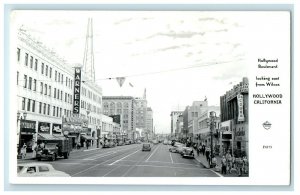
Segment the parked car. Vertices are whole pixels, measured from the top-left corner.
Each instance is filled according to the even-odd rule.
[[[124,144],[124,142],[120,141],[117,143],[117,146],[123,146]]]
[[[151,151],[151,144],[149,143],[143,143],[142,147],[142,151]]]
[[[194,158],[194,153],[192,148],[183,148],[183,150],[181,154],[183,158],[184,157],[185,159],[185,157],[188,158]]]
[[[125,141],[125,145],[130,145],[130,141],[126,140],[128,141]]]
[[[177,147],[177,153],[182,154],[184,149],[188,148],[189,147],[184,147],[184,145],[179,146],[181,147]]]
[[[168,140],[164,140],[163,143],[164,145],[168,145]]]
[[[168,149],[170,150],[168,151],[175,153],[179,152],[178,151],[178,147],[183,147],[183,145],[181,144],[177,144],[172,147]]]
[[[61,171],[55,170],[51,164],[45,163],[23,163],[17,165],[17,172],[18,176],[23,177],[70,177],[70,175],[66,173]]]
[[[108,148],[115,147],[115,143],[112,141],[108,142],[110,141],[108,141],[103,144],[103,148]]]

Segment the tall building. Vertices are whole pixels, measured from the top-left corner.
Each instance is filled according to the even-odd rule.
[[[136,128],[143,129],[141,130],[146,130],[147,120],[147,100],[145,99],[139,98],[135,98],[136,106]]]
[[[171,117],[171,136],[175,136],[176,132],[175,133],[176,125],[177,121],[179,116],[182,115],[183,111],[172,111],[170,115]]]
[[[18,135],[19,145],[26,143],[28,147],[32,144],[33,140],[37,140],[38,136],[45,135],[62,135],[62,119],[68,117],[74,116],[74,102],[75,70],[55,53],[29,35],[24,29],[19,29],[17,36],[17,41],[15,46],[17,56],[10,61],[15,63],[17,68],[16,77],[16,86],[17,92],[16,97],[16,101],[18,117]],[[81,133],[97,138],[97,129],[100,129],[101,123],[102,93],[101,87],[92,82],[83,83],[78,81],[76,84],[80,83],[77,96],[81,96],[81,102],[77,106],[78,112],[77,116],[83,118],[88,121],[87,129],[69,129],[68,133],[74,137],[73,141],[76,142],[80,137]],[[83,72],[81,80],[85,77]],[[26,120],[23,119],[26,114]]]
[[[183,137],[188,138],[191,140],[193,139],[194,132],[197,128],[197,118],[206,110],[208,106],[208,102],[206,100],[204,101],[194,101],[191,106],[187,106],[183,113],[183,129],[185,136]]]
[[[248,148],[249,123],[249,119],[248,112],[249,114],[249,109],[248,84],[248,78],[244,77],[239,84],[235,85],[231,90],[227,91],[224,95],[220,97],[221,121],[221,125],[220,127],[222,134],[221,138],[224,152],[227,150],[231,150],[236,155],[240,156],[241,155],[248,155],[249,147]]]
[[[153,111],[151,107],[147,107],[146,128],[146,129],[143,134],[148,136],[148,137],[152,135],[153,133]]]
[[[121,120],[121,132],[126,135],[129,139],[133,139],[135,131],[136,131],[136,108],[137,104],[135,98],[130,96],[104,96],[102,97],[103,103],[103,114],[108,116],[115,115],[120,115]]]

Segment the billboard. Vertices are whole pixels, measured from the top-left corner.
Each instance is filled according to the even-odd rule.
[[[75,70],[74,87],[74,93],[73,98],[74,96],[73,103],[73,113],[75,114],[79,114],[80,112],[80,98],[81,82],[81,69],[80,67],[76,67]]]

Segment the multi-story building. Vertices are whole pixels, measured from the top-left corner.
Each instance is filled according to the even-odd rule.
[[[120,115],[121,120],[121,131],[127,138],[132,139],[134,138],[134,134],[136,129],[136,100],[134,97],[128,96],[104,96],[102,97],[103,103],[103,114],[108,116],[113,115]]]
[[[218,153],[219,155],[220,147],[223,147],[220,143],[219,135],[220,123],[220,117],[219,119],[220,111],[220,107],[218,106],[208,106],[206,110],[204,110],[202,114],[198,117],[197,122],[197,129],[194,133],[194,142],[198,143],[199,144],[203,144],[209,147],[211,146],[211,138],[213,138],[213,145],[214,151]],[[215,117],[212,126],[207,122],[210,122],[210,112],[212,112],[212,110],[215,114]]]
[[[146,129],[144,132],[143,130],[141,135],[144,135],[142,136],[147,138],[145,139],[149,139],[149,138],[153,133],[153,111],[151,107],[147,107],[146,128]]]
[[[178,132],[176,132],[176,126],[177,121],[179,116],[182,115],[183,112],[181,111],[172,111],[170,115],[171,117],[171,136],[176,136],[176,133],[178,134]]]
[[[181,138],[185,137],[182,135],[184,134],[183,129],[183,115],[179,115],[177,118],[176,125],[175,134],[175,138]]]
[[[248,78],[243,78],[242,82],[234,86],[231,90],[227,91],[224,95],[220,97],[221,121],[222,143],[224,152],[229,150],[233,153],[238,156],[243,155],[248,155],[248,135],[249,117],[248,115],[249,111],[248,100],[249,102],[248,95]]]
[[[143,130],[147,130],[147,100],[143,98],[135,98],[136,105],[135,110],[136,108],[136,128],[138,128]]]
[[[190,139],[191,142],[193,139],[194,132],[197,128],[197,119],[203,111],[207,109],[208,104],[206,100],[204,101],[194,101],[192,104],[192,106],[187,106],[183,113],[183,130],[186,138]]]
[[[16,87],[17,91],[16,97],[16,101],[18,116],[22,116],[26,113],[26,120],[23,119],[18,122],[18,134],[19,144],[26,143],[29,147],[35,139],[37,141],[38,134],[43,135],[62,135],[62,117],[73,117],[74,97],[74,69],[63,60],[41,43],[32,38],[25,30],[20,29],[17,35],[17,39],[15,47],[17,56],[12,60],[16,65],[16,78],[17,76]],[[89,122],[87,134],[89,134],[95,138],[97,137],[97,130],[101,125],[102,89],[94,83],[87,82],[85,83],[81,82],[81,89],[80,93],[81,99],[81,108],[79,113],[80,117],[88,117]]]

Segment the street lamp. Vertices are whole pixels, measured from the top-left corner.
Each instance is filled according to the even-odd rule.
[[[213,148],[213,133],[215,125],[215,121],[216,113],[215,111],[211,111],[209,117],[208,119],[207,117],[207,124],[210,128],[210,132],[211,142],[210,141],[211,146],[210,149],[211,147],[210,151],[211,149],[210,154],[210,167],[211,165],[212,160]]]
[[[18,150],[21,151],[19,150],[21,146],[21,142],[20,144],[21,140],[21,126],[18,125],[20,124],[19,121],[21,122],[22,120],[26,120],[27,114],[26,110],[24,113],[20,113],[18,110],[17,115],[17,128],[19,131],[19,138],[18,143],[19,147]]]

